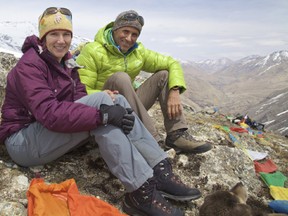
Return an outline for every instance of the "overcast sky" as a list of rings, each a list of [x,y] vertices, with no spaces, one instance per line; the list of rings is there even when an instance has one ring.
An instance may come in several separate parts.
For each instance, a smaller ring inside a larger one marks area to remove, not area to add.
[[[114,20],[119,13],[126,10],[133,9],[144,17],[145,23],[141,34],[138,40],[142,42],[145,47],[171,56],[185,60],[194,60],[216,59],[226,57],[235,60],[251,55],[259,55],[264,56],[276,51],[283,50],[287,50],[288,44],[288,0],[178,0],[133,0],[129,1],[111,0],[52,0],[48,1],[34,0],[0,0],[1,4],[0,15],[0,21],[30,21],[36,23],[40,14],[48,7],[53,6],[69,8],[73,14],[73,18],[74,34],[91,39],[101,27]]]

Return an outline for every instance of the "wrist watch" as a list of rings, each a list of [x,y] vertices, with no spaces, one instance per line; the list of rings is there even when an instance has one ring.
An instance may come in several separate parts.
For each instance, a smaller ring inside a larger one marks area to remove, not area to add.
[[[174,90],[180,90],[180,87],[179,86],[175,86],[170,89]]]

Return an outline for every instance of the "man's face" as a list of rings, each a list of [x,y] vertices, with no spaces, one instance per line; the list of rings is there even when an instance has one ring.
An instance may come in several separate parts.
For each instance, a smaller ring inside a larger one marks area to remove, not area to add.
[[[121,51],[122,53],[126,53],[135,43],[137,40],[139,36],[139,32],[136,28],[132,27],[123,27],[118,29],[113,32],[113,36],[114,40],[118,46],[120,46]]]

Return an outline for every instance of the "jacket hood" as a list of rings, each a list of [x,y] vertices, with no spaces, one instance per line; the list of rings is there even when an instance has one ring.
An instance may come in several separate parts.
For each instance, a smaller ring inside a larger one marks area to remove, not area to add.
[[[106,36],[104,35],[107,29],[112,28],[114,24],[114,22],[110,22],[109,24],[102,28],[98,31],[94,38],[94,41],[97,41],[101,43],[102,44],[108,43],[108,41],[106,41]]]
[[[32,48],[38,53],[40,53],[40,50],[42,47],[41,43],[39,39],[36,35],[34,35],[30,36],[26,37],[26,38],[23,44],[22,49],[21,49],[23,53],[24,53],[30,49],[31,48]]]

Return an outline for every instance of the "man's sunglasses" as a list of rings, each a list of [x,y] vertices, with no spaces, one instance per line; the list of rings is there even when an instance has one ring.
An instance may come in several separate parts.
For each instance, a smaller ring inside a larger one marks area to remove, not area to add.
[[[65,8],[50,7],[46,9],[43,13],[40,20],[46,15],[50,15],[55,14],[58,12],[63,13],[61,14],[66,15],[72,18],[72,14],[70,10],[66,8]]]
[[[123,15],[120,19],[122,20],[133,21],[138,20],[138,22],[142,25],[140,26],[144,26],[144,21],[143,17],[138,15],[134,13],[131,13]]]

